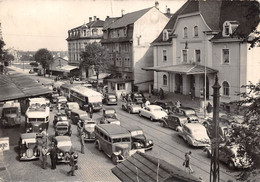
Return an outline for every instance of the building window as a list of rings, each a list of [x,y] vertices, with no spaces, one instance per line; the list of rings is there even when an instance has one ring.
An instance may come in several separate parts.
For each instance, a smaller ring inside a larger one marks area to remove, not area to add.
[[[229,95],[230,89],[229,91],[230,87],[227,81],[224,81],[222,85],[223,87],[223,95],[225,96],[229,96]]]
[[[95,36],[98,34],[98,30],[97,29],[93,29],[92,31],[92,35]]]
[[[117,90],[125,90],[125,83],[118,83],[117,86]]]
[[[163,61],[167,61],[167,51],[165,50],[163,50]]]
[[[130,67],[130,58],[126,57],[125,59],[124,57],[124,67]]]
[[[198,37],[198,26],[195,26],[194,29],[194,37]]]
[[[223,58],[223,63],[227,64],[230,63],[229,53],[229,49],[224,49],[222,50]]]
[[[86,36],[86,30],[83,30],[84,36]]]
[[[200,50],[195,50],[195,54],[196,62],[200,62],[200,58],[201,60],[200,55]]]
[[[227,23],[224,27],[224,33],[227,37],[230,33],[229,32],[229,25]]]
[[[182,50],[182,59],[183,57],[182,61],[187,63],[187,50]]]
[[[187,29],[187,27],[184,27],[184,38],[188,38]]]
[[[163,85],[166,86],[167,86],[167,76],[165,75],[163,75]]]

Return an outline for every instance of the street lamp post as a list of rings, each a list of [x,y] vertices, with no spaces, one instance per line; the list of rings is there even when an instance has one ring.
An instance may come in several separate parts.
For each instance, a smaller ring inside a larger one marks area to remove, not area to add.
[[[213,90],[213,120],[215,131],[213,134],[214,134],[214,139],[212,140],[211,149],[211,156],[210,175],[210,182],[218,182],[220,181],[219,170],[219,144],[220,140],[219,135],[219,113],[220,93],[219,91],[221,87],[218,82],[218,77],[216,76],[214,85],[212,86]]]

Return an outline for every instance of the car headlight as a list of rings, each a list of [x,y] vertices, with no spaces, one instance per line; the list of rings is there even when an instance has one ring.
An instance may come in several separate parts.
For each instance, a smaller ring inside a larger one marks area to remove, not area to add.
[[[39,128],[40,132],[42,129],[43,128]]]
[[[61,151],[60,156],[63,156],[63,153]]]
[[[21,155],[24,157],[27,155],[24,153]]]
[[[150,140],[147,142],[150,144],[154,143]]]

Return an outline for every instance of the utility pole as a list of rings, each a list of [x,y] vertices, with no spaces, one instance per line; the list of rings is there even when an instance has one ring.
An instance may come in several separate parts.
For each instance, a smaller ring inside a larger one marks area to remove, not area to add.
[[[212,86],[213,90],[213,121],[215,130],[214,135],[214,139],[212,140],[211,149],[211,156],[210,175],[210,182],[218,182],[220,181],[219,170],[219,144],[220,140],[219,135],[219,105],[220,101],[219,100],[220,96],[220,92],[219,91],[221,87],[218,82],[218,77],[216,76],[214,85]]]

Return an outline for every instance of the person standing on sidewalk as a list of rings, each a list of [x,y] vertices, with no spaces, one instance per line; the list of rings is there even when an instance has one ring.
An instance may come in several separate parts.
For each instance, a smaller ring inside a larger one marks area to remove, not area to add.
[[[185,160],[183,164],[185,167],[186,172],[193,173],[194,173],[194,172],[190,164],[191,156],[192,152],[190,150],[188,154],[187,152],[185,155]]]
[[[52,144],[50,151],[51,165],[52,166],[51,169],[56,169],[57,157],[57,149],[53,141]]]
[[[75,162],[73,154],[73,152],[70,152],[70,157],[69,161],[70,159],[69,164],[71,167],[70,171],[68,172],[67,173],[68,176],[75,176],[74,172],[75,174],[75,170],[76,166],[75,168]]]
[[[46,169],[47,165],[47,157],[49,153],[48,148],[44,145],[42,148],[42,152],[41,150],[42,154],[42,168],[45,169]]]
[[[83,127],[80,131],[80,137],[81,149],[81,153],[84,154],[84,148],[85,144],[84,137]]]
[[[92,104],[89,104],[88,110],[89,110],[90,117],[92,120],[93,114],[93,108]]]

